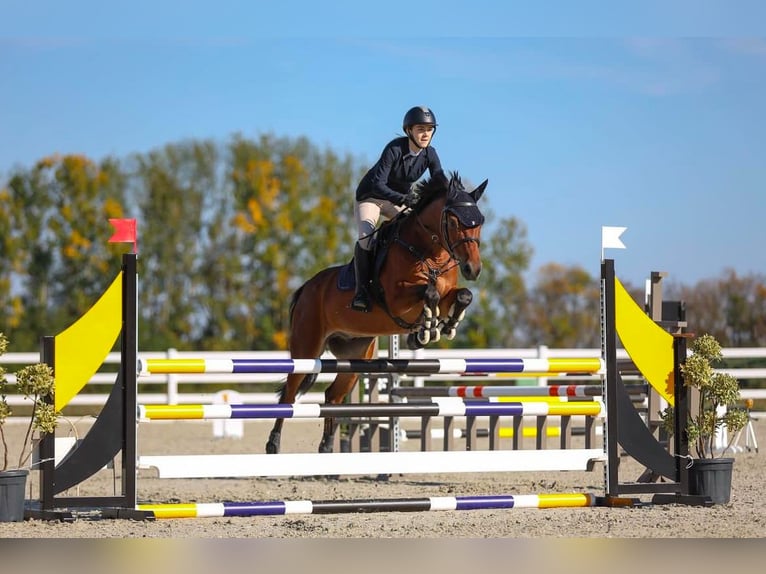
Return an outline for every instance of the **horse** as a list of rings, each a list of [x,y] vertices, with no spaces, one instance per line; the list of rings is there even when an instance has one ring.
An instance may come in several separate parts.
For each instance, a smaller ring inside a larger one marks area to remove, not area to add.
[[[480,239],[484,216],[477,205],[487,186],[488,179],[470,192],[466,191],[458,173],[452,173],[449,177],[425,179],[413,189],[420,196],[416,204],[376,229],[373,279],[369,287],[373,306],[369,312],[360,312],[349,307],[355,291],[353,281],[343,285],[344,276],[353,275],[353,260],[344,266],[333,266],[320,271],[295,291],[290,301],[288,347],[292,359],[317,359],[327,349],[338,359],[371,359],[376,353],[378,336],[407,334],[407,347],[413,350],[439,340],[442,335],[451,340],[473,297],[469,289],[458,286],[459,273],[468,281],[475,281],[481,272]],[[290,374],[278,392],[279,404],[291,404],[314,384],[317,374]],[[355,373],[339,373],[325,392],[325,403],[341,404],[360,376]],[[333,417],[326,417],[319,452],[332,452],[335,424]],[[265,451],[271,455],[279,452],[283,419],[277,418],[269,436]]]

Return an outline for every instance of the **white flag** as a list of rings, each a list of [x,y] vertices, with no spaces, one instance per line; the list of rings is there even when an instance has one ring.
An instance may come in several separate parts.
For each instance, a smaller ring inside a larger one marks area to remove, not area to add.
[[[618,227],[602,226],[602,250],[607,248],[624,249],[626,248],[620,237],[627,227]]]

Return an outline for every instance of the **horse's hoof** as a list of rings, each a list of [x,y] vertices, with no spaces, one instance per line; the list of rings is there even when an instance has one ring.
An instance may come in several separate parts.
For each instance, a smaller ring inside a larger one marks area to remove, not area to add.
[[[270,436],[265,448],[267,454],[279,454],[280,438],[280,433],[272,433]]]
[[[447,340],[453,340],[456,335],[456,329],[450,329],[446,335]]]
[[[439,341],[441,336],[441,332],[436,328],[430,330],[430,341],[433,342],[437,342]]]
[[[424,330],[417,333],[417,340],[419,344],[423,346],[427,345],[430,341],[430,331],[428,330]]]

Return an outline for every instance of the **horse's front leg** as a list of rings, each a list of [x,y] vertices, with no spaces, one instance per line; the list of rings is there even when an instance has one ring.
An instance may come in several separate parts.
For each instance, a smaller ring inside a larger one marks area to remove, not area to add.
[[[424,293],[423,299],[424,301],[423,320],[418,330],[408,335],[407,341],[407,345],[410,350],[422,348],[431,342],[437,342],[440,338],[439,321],[439,303],[441,298],[437,289],[433,283],[429,283]]]
[[[471,291],[466,288],[461,288],[456,293],[455,303],[452,306],[445,321],[440,326],[440,330],[448,340],[454,339],[458,325],[463,319],[465,315],[465,311],[472,301],[473,296]]]

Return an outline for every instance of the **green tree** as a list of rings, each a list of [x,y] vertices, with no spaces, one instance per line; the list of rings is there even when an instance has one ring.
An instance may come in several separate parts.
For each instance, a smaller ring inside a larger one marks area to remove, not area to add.
[[[486,348],[517,347],[523,339],[523,320],[527,298],[524,275],[528,268],[533,251],[527,240],[527,231],[525,225],[514,217],[501,220],[493,226],[491,209],[487,211],[487,223],[484,228],[489,231],[483,239],[482,248],[482,273],[476,283],[468,286],[474,292],[474,300],[458,332],[454,346]]]
[[[206,229],[210,222],[209,209],[215,214],[216,202],[223,194],[219,177],[218,152],[214,143],[209,141],[190,141],[167,145],[143,155],[135,155],[131,190],[139,208],[139,268],[141,279],[139,314],[142,348],[189,348],[199,339],[204,328],[202,324],[200,284],[201,266],[207,247],[205,243]]]
[[[19,276],[19,270],[22,269],[20,252],[17,246],[19,239],[15,229],[15,219],[13,215],[15,208],[11,198],[11,190],[9,186],[0,187],[0,312],[5,330],[10,333],[18,330],[21,325],[22,313],[20,302],[21,298],[13,289],[14,278]]]
[[[321,269],[348,261],[354,246],[353,191],[364,170],[356,159],[314,145],[307,138],[284,138],[267,134],[251,139],[236,134],[222,144],[207,140],[182,141],[124,159],[107,158],[99,162],[75,155],[45,157],[28,169],[16,168],[0,188],[0,310],[3,328],[20,350],[36,349],[40,335],[60,332],[94,303],[118,271],[124,245],[106,243],[112,232],[108,218],[135,217],[139,224],[139,320],[141,349],[281,349],[286,348],[289,300],[294,290]],[[475,295],[455,341],[440,341],[441,346],[470,347],[515,347],[543,344],[559,347],[599,346],[599,284],[582,269],[552,263],[539,269],[533,286],[525,283],[532,251],[524,224],[514,217],[493,222],[489,195],[481,202],[488,219],[483,231],[482,257],[484,269],[477,282],[465,284]],[[740,276],[729,270],[722,277],[666,290],[666,298],[686,301],[690,331],[710,332],[726,346],[766,345],[766,279],[761,275]],[[632,295],[643,303],[643,293],[626,285]]]

